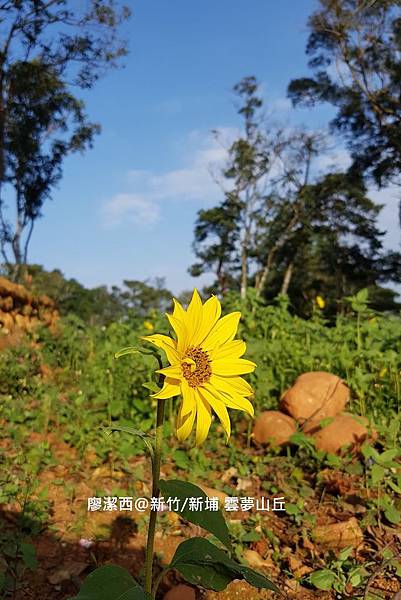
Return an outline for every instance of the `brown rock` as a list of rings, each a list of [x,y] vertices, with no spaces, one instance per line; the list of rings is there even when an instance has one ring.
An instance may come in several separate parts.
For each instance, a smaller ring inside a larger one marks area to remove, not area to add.
[[[11,314],[0,310],[0,323],[2,326],[3,330],[8,330],[9,333],[13,328],[14,326],[14,320]]]
[[[287,390],[283,395],[280,401],[280,410],[288,414],[301,423],[309,419],[319,421],[327,417],[335,416],[344,409],[346,403],[349,397],[349,389],[345,383],[336,375],[326,372],[315,371],[301,374],[295,381],[292,387]]]
[[[196,600],[195,589],[185,584],[179,584],[170,590],[164,595],[163,600]]]
[[[357,547],[363,539],[363,532],[354,516],[347,521],[329,524],[328,525],[316,526],[313,532],[313,536],[315,543],[325,549],[341,549],[350,546]]]
[[[294,575],[295,577],[299,578],[313,571],[313,569],[312,568],[308,566],[303,564],[296,556],[292,555],[291,554],[288,558],[288,564],[290,569]]]
[[[354,446],[364,441],[368,435],[368,431],[366,427],[363,423],[368,424],[367,419],[363,417],[346,413],[334,417],[331,423],[321,429],[316,425],[312,424],[306,430],[307,433],[313,434],[317,448],[326,452],[335,453],[339,451],[343,446]]]
[[[15,318],[15,322],[16,326],[24,330],[27,329],[27,325],[29,324],[29,318],[24,316],[24,315],[17,313],[14,318]]]
[[[253,430],[253,438],[259,443],[265,444],[271,442],[277,445],[283,444],[287,442],[292,434],[296,432],[296,423],[294,419],[287,415],[279,411],[265,411],[260,414],[255,423]]]
[[[21,312],[24,316],[30,316],[32,313],[33,309],[32,305],[28,304],[27,304],[22,307]]]
[[[13,307],[13,300],[12,296],[8,296],[4,297],[0,297],[0,309],[1,309],[7,312],[7,311],[11,311]]]
[[[251,568],[260,569],[271,569],[273,565],[271,559],[266,559],[268,560],[262,558],[259,553],[254,550],[247,549],[243,551],[243,557],[248,564]]]
[[[69,561],[63,566],[55,570],[52,574],[48,576],[48,581],[53,585],[57,585],[61,583],[79,575],[88,567],[88,563],[75,561]]]

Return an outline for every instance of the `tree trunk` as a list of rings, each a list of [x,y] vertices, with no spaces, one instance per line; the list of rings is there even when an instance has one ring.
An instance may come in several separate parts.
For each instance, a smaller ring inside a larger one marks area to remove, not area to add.
[[[242,245],[241,260],[241,280],[240,293],[241,299],[245,299],[247,291],[248,266],[247,249],[247,245],[245,239]]]
[[[262,273],[259,279],[258,278],[257,295],[260,297],[262,294],[266,284],[267,279],[271,269],[275,252],[275,248],[272,248],[268,254],[268,255],[265,266],[262,271]]]
[[[280,292],[280,294],[285,295],[287,295],[289,286],[291,281],[293,270],[293,262],[291,261],[288,265],[285,272],[282,285]]]

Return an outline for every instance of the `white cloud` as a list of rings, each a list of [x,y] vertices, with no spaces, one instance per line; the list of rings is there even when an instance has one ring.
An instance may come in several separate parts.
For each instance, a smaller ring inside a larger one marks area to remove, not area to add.
[[[219,129],[221,135],[218,142],[210,133],[206,136],[198,131],[191,132],[183,146],[186,153],[186,159],[183,167],[166,171],[161,173],[149,170],[131,170],[127,173],[126,180],[128,191],[117,194],[105,203],[101,209],[104,222],[111,227],[128,222],[137,225],[145,224],[149,226],[154,224],[161,218],[162,208],[166,203],[185,201],[196,202],[198,206],[207,206],[217,202],[221,195],[221,191],[212,174],[218,175],[225,162],[227,155],[226,149],[234,138],[234,130],[226,129]]]
[[[292,110],[292,103],[290,99],[286,97],[280,97],[271,101],[270,105],[270,107],[268,102],[268,107],[272,109],[273,113],[278,113],[276,112],[284,113],[288,112]]]
[[[120,193],[113,197],[102,206],[102,214],[104,225],[109,226],[119,225],[125,222],[131,223],[135,225],[143,225],[147,226],[152,225],[158,221],[160,217],[158,205],[147,202],[146,198],[133,193]]]
[[[349,152],[345,149],[338,148],[333,151],[328,153],[323,154],[317,157],[316,162],[316,167],[320,170],[326,172],[330,170],[341,171],[346,171],[351,164],[351,160]]]
[[[378,222],[379,228],[386,232],[383,240],[384,245],[387,249],[400,250],[401,234],[399,219],[399,205],[401,198],[401,189],[397,186],[389,186],[389,187],[378,191],[378,190],[371,189],[368,194],[370,198],[379,204],[384,205],[379,215]]]

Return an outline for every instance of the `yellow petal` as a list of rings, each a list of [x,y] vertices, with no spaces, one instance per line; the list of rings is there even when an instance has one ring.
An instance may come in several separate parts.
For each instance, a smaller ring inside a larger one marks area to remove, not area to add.
[[[202,342],[210,332],[220,317],[221,313],[221,306],[219,301],[217,297],[213,296],[208,299],[202,307],[202,318],[200,326],[196,334],[194,334],[193,341],[193,346],[201,345]]]
[[[213,328],[201,344],[202,348],[207,351],[212,349],[216,346],[220,346],[231,340],[235,337],[238,328],[239,320],[241,316],[241,312],[233,312],[219,319]]]
[[[254,371],[256,364],[251,361],[244,359],[230,359],[212,360],[211,363],[212,373],[218,375],[226,376],[235,375],[239,375],[249,373]]]
[[[211,383],[207,383],[202,386],[215,396],[229,408],[245,411],[253,417],[254,415],[254,408],[250,401],[242,396],[238,394],[234,393],[228,393],[221,389],[214,387]]]
[[[174,308],[173,309],[173,317],[174,317],[180,320],[185,323],[186,323],[186,312],[179,301],[175,299],[173,299]]]
[[[172,366],[157,370],[156,372],[165,376],[166,377],[179,380],[182,378],[182,369],[180,364]]]
[[[223,427],[228,441],[231,431],[231,426],[229,416],[226,407],[222,401],[208,390],[204,387],[198,388],[198,392],[204,399],[212,408],[217,415]]]
[[[179,395],[181,390],[180,389],[179,381],[174,379],[167,378],[164,380],[164,384],[162,390],[161,390],[155,394],[152,394],[151,397],[158,399],[165,399],[173,397]]]
[[[254,417],[254,408],[251,402],[247,399],[238,395],[230,395],[223,393],[223,398],[224,404],[228,407],[236,410],[240,410],[244,411],[252,417]]]
[[[196,408],[195,408],[187,414],[183,414],[183,410],[182,408],[183,404],[181,404],[178,414],[177,419],[177,427],[176,431],[178,440],[182,442],[183,441],[188,438],[191,433],[193,426],[195,418],[196,412]]]
[[[181,383],[181,389],[182,401],[181,412],[183,417],[194,410],[196,411],[196,400],[195,396],[194,389],[190,387],[186,379],[183,379]]]
[[[153,334],[155,335],[144,336],[141,338],[151,343],[157,347],[162,349],[166,354],[168,361],[172,364],[179,362],[179,355],[176,349],[176,342],[171,338],[167,336],[159,334]]]
[[[196,435],[196,443],[199,447],[205,440],[208,434],[210,428],[211,422],[211,409],[209,405],[200,395],[195,392],[197,405]]]
[[[241,377],[235,376],[229,376],[211,375],[210,382],[215,388],[220,389],[228,393],[236,393],[243,396],[251,396],[254,392],[250,384],[246,380]]]
[[[203,318],[203,311],[202,302],[197,289],[194,289],[193,295],[188,307],[187,311],[188,325],[191,330],[191,337],[190,342],[192,346],[196,346],[195,340],[201,327]]]
[[[177,337],[177,350],[179,354],[182,354],[186,348],[188,344],[187,340],[188,336],[188,330],[185,324],[182,320],[175,317],[171,315],[167,314],[167,317],[171,325],[174,330]]]
[[[217,347],[209,352],[210,358],[218,360],[225,359],[238,358],[244,354],[246,350],[246,345],[244,341],[240,340],[233,340],[221,346]]]

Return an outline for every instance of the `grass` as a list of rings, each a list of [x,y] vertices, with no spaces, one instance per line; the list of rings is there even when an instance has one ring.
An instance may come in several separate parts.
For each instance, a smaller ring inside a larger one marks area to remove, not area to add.
[[[278,514],[248,513],[228,515],[238,558],[248,549],[257,552],[271,572],[295,598],[325,589],[333,597],[360,597],[388,593],[378,585],[383,579],[393,582],[401,575],[401,560],[397,543],[401,511],[401,383],[401,318],[373,313],[366,303],[354,303],[354,309],[334,323],[328,323],[319,309],[308,322],[291,315],[283,298],[277,306],[263,306],[252,296],[243,307],[239,336],[247,341],[247,356],[259,366],[249,378],[255,389],[255,413],[275,408],[282,393],[300,373],[313,370],[331,371],[346,380],[351,390],[349,411],[367,416],[379,434],[375,442],[365,443],[359,456],[346,452],[340,457],[320,452],[300,433],[289,448],[256,449],[250,441],[250,425],[243,415],[232,411],[233,435],[229,445],[225,445],[222,429],[215,422],[202,452],[187,443],[178,446],[174,436],[174,405],[170,406],[164,457],[166,474],[198,481],[234,496],[286,496],[287,512]],[[120,560],[121,540],[112,545],[116,515],[102,515],[89,523],[85,495],[148,495],[149,471],[142,439],[118,431],[106,436],[100,428],[111,425],[152,431],[156,405],[143,384],[152,380],[155,367],[152,357],[137,355],[114,360],[114,353],[123,346],[137,345],[139,337],[149,332],[149,320],[158,333],[167,333],[165,320],[154,316],[143,322],[115,323],[107,327],[86,327],[73,316],[63,320],[56,335],[43,328],[28,335],[19,345],[2,350],[0,366],[0,501],[5,524],[0,539],[0,587],[7,598],[24,598],[23,589],[33,589],[44,598],[50,591],[34,555],[41,538],[51,535],[54,543],[68,539],[70,558],[76,555],[79,538],[94,540],[92,549],[84,550],[88,569],[105,560],[105,543],[111,559]],[[357,548],[338,551],[322,548],[313,539],[317,523],[348,520],[355,516],[360,524],[364,538]],[[191,526],[164,515],[162,537],[169,541],[191,535]],[[61,580],[57,598],[68,598],[76,591],[77,575],[71,575],[67,582]],[[136,538],[143,536],[143,516],[134,516]],[[238,309],[237,299],[227,299],[225,310]]]

